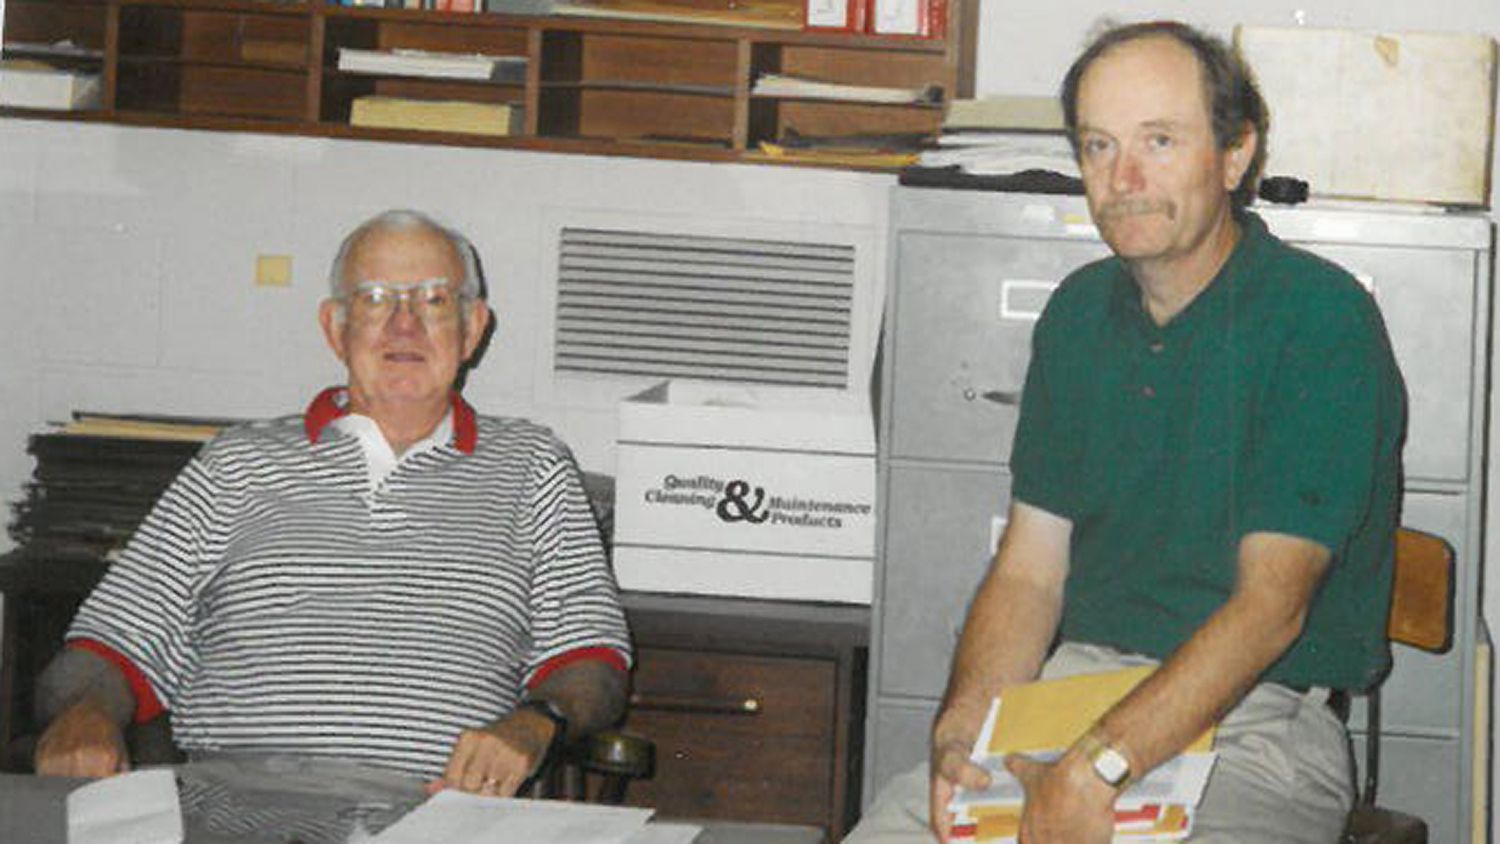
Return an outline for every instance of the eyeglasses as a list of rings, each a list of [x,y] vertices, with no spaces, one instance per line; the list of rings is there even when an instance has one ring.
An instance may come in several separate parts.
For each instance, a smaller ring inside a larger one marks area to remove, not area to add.
[[[341,299],[347,303],[355,321],[367,324],[383,324],[395,313],[400,303],[408,303],[412,314],[428,325],[438,325],[453,321],[458,315],[461,298],[450,289],[448,279],[438,277],[415,282],[397,283],[371,280],[357,283],[351,292]]]

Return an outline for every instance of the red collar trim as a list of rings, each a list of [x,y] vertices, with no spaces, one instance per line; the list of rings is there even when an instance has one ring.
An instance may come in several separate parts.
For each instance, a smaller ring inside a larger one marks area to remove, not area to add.
[[[311,402],[304,413],[304,429],[311,444],[316,444],[322,432],[329,423],[349,413],[347,389],[343,387],[329,387],[320,392]]]
[[[328,424],[349,413],[347,387],[330,387],[320,392],[311,402],[304,413],[304,429],[310,443],[316,444]],[[477,444],[477,425],[475,412],[456,390],[451,394],[453,438],[452,445],[464,454],[472,454]]]
[[[477,429],[476,416],[474,410],[462,397],[458,392],[454,390],[451,394],[453,421],[453,444],[462,454],[472,454],[477,444]]]

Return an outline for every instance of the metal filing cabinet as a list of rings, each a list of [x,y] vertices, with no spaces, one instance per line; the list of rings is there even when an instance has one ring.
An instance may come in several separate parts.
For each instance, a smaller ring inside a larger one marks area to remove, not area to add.
[[[936,711],[967,604],[988,563],[1009,503],[1008,459],[1028,357],[1032,326],[1052,288],[1073,268],[1109,253],[1093,228],[1082,198],[898,188],[893,193],[889,297],[885,322],[880,453],[881,522],[873,611],[866,795],[873,797],[891,777],[925,759],[931,718]],[[1454,646],[1447,655],[1432,656],[1396,645],[1395,667],[1383,693],[1381,802],[1426,818],[1435,842],[1468,841],[1471,833],[1470,797],[1476,764],[1474,732],[1475,650],[1479,643],[1480,518],[1492,227],[1484,217],[1401,212],[1257,208],[1275,234],[1344,265],[1375,292],[1410,394],[1403,523],[1446,537],[1458,551]],[[1358,704],[1350,723],[1359,745],[1365,715]]]

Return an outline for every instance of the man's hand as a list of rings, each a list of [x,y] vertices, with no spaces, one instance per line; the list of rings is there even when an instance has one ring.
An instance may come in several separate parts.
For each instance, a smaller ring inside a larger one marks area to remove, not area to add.
[[[1082,757],[1072,753],[1055,763],[1043,763],[1015,753],[1005,759],[1006,768],[1021,781],[1025,793],[1019,839],[1020,844],[1107,844],[1113,837],[1113,804],[1117,793],[1094,774]]]
[[[51,776],[104,777],[129,770],[129,760],[122,731],[104,708],[90,698],[84,698],[68,707],[51,722],[38,741],[34,756],[35,769],[38,774]]]
[[[427,784],[429,793],[451,788],[471,793],[495,796],[512,796],[542,761],[555,729],[554,723],[542,715],[527,709],[520,709],[508,716],[482,728],[463,731],[455,744],[442,777]]]
[[[984,789],[990,784],[990,774],[970,761],[969,757],[984,716],[983,712],[964,712],[962,707],[955,705],[941,713],[934,727],[930,761],[929,826],[939,841],[947,844],[951,831],[951,818],[947,807],[958,785],[968,789]]]

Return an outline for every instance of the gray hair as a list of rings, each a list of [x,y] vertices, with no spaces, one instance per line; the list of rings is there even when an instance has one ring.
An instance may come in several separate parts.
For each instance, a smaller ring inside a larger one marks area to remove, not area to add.
[[[424,228],[445,237],[463,264],[464,276],[458,289],[459,296],[466,301],[485,299],[478,268],[475,249],[467,238],[456,230],[444,225],[425,213],[407,209],[391,209],[383,212],[363,222],[344,238],[333,261],[329,275],[330,296],[338,301],[344,297],[343,276],[346,262],[355,245],[372,232],[398,231]]]

